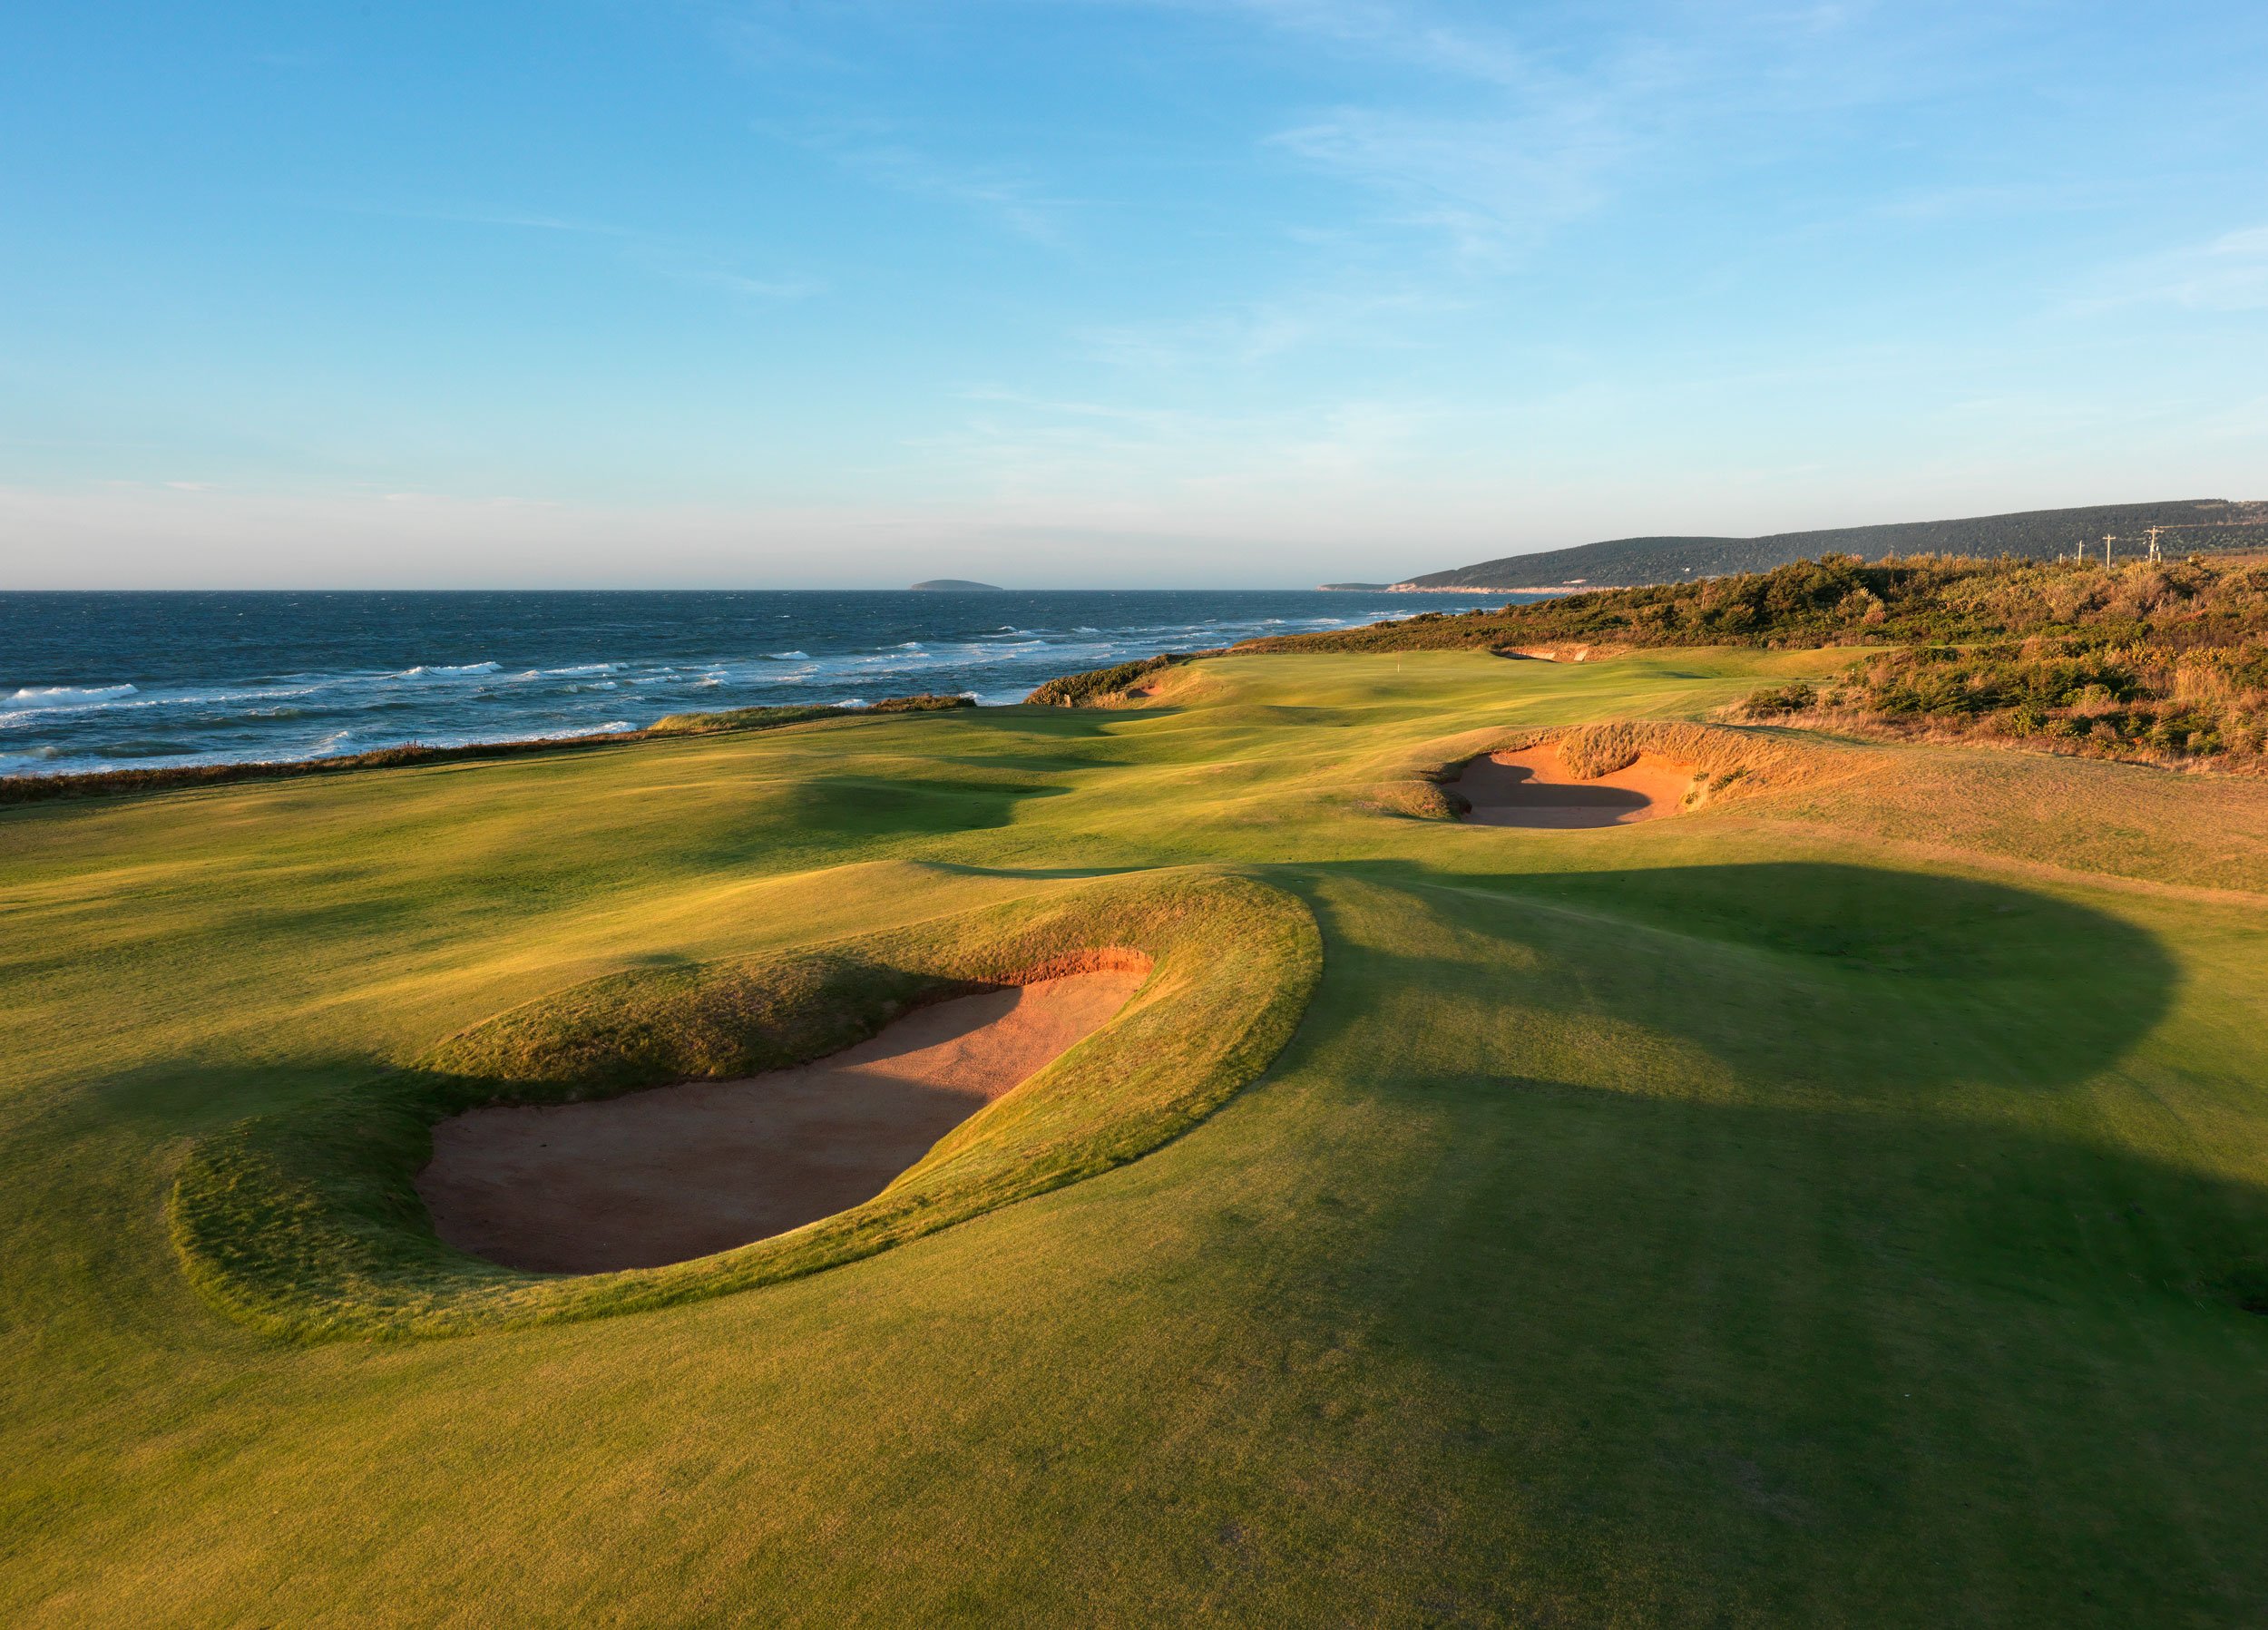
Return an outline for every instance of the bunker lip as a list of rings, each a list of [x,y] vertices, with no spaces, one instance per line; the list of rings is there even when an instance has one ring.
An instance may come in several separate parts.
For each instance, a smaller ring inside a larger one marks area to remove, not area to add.
[[[867,1201],[917,1163],[941,1137],[1113,1019],[1148,977],[1149,959],[1116,954],[1070,957],[1029,971],[1018,983],[919,1007],[867,1040],[819,1060],[738,1080],[686,1082],[589,1102],[478,1108],[434,1127],[434,1158],[415,1180],[441,1238],[457,1248],[516,1269],[553,1274],[590,1274],[685,1262],[784,1233]]]
[[[1627,825],[1677,813],[1695,776],[1694,766],[1643,751],[1626,767],[1589,779],[1576,776],[1562,763],[1556,745],[1545,744],[1519,750],[1485,755],[1468,763],[1452,786],[1470,806],[1463,819],[1471,824],[1544,829],[1579,829]]]

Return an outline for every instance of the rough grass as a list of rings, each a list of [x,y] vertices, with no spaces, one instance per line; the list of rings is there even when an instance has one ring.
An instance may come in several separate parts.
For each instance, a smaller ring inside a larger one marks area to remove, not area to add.
[[[628,972],[523,1007],[443,1042],[411,1069],[354,1086],[335,1098],[227,1127],[192,1150],[171,1198],[171,1232],[195,1284],[218,1306],[261,1330],[294,1338],[440,1333],[640,1310],[778,1282],[843,1264],[1129,1161],[1188,1129],[1261,1070],[1288,1038],[1320,971],[1316,932],[1303,905],[1284,893],[1234,876],[1169,874],[1096,883],[882,936],[865,936],[762,961]],[[968,1122],[874,1200],[790,1233],[714,1256],[658,1268],[563,1278],[504,1269],[445,1246],[434,1235],[411,1180],[429,1157],[432,1123],[485,1103],[571,1101],[688,1079],[730,1079],[818,1058],[870,1036],[914,1002],[1053,974],[1099,959],[1149,964],[1144,989],[1110,1025]]]
[[[1466,813],[1462,798],[1448,786],[1474,758],[1551,745],[1572,774],[1587,779],[1609,775],[1652,753],[1695,768],[1694,785],[1686,796],[1686,807],[1821,784],[1856,773],[1860,762],[1833,745],[1774,731],[1663,720],[1618,720],[1556,727],[1533,727],[1489,733],[1459,743],[1454,754],[1416,768],[1407,787],[1391,790],[1374,800],[1379,810],[1422,819],[1454,819]]]
[[[981,708],[0,811],[0,1621],[34,1625],[2241,1625],[2268,1599],[2268,1319],[2253,1312],[2268,1254],[2268,786],[2046,755],[1793,738],[1835,771],[1627,829],[1524,833],[1380,815],[1376,797],[1506,734],[1639,719],[1693,725],[1759,688],[1827,678],[1855,652],[1657,649],[1577,667],[1451,651],[1210,659],[1141,708]],[[165,1202],[192,1157],[236,1125],[393,1109],[368,1090],[503,1013],[480,1071],[559,1071],[550,1004],[814,957],[997,909],[1022,922],[1096,882],[1231,874],[1300,899],[1320,933],[1324,970],[1291,1042],[1246,1088],[1144,1157],[818,1274],[612,1317],[482,1329],[453,1341],[284,1341],[215,1312],[182,1274]]]
[[[1734,710],[1742,717],[1843,729],[1896,739],[1972,740],[2169,766],[2258,774],[2268,770],[2268,630],[2256,630],[2225,643],[2182,647],[2146,636],[2049,637],[1970,647],[1924,646],[1879,653],[1818,685],[1804,682],[1761,688]]]

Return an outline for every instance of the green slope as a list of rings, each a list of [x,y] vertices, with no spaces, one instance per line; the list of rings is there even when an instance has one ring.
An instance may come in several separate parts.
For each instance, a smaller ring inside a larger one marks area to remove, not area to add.
[[[1792,741],[1807,776],[1648,826],[1544,835],[1403,817],[1412,776],[1515,728],[1621,717],[1686,717],[1832,664],[1835,653],[1666,650],[1567,668],[1455,651],[1222,659],[1180,668],[1149,708],[963,710],[0,811],[0,1223],[1,1620],[36,1625],[968,1624],[2244,1625],[2268,1597],[2268,1320],[2244,1308],[2268,1293],[2268,786],[2004,752]],[[1322,979],[1287,1049],[1211,1118],[1132,1162],[803,1279],[648,1311],[435,1340],[282,1341],[218,1313],[190,1286],[167,1235],[166,1197],[193,1148],[249,1116],[332,1111],[462,1028],[599,977],[773,955],[1072,896],[1100,873],[1241,876],[1303,901],[1321,932]]]
[[[1499,559],[1407,579],[1415,587],[1443,590],[1547,588],[1579,583],[1618,586],[1677,582],[1704,577],[1760,571],[1825,554],[1848,552],[1868,560],[1929,553],[1990,558],[2005,554],[2038,561],[2067,558],[2082,549],[2099,560],[2106,534],[2115,534],[2114,558],[2140,554],[2148,527],[2165,528],[2161,545],[2165,555],[2268,547],[2268,503],[2188,500],[2048,510],[1967,518],[1815,530],[1755,537],[1661,536],[1619,539]]]

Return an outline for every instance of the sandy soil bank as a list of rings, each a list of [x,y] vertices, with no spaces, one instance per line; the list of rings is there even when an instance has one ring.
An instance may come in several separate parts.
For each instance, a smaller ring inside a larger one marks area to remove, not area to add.
[[[1465,819],[1475,824],[1554,829],[1597,827],[1634,823],[1677,812],[1694,776],[1694,766],[1647,753],[1627,768],[1588,781],[1575,776],[1561,764],[1555,747],[1547,746],[1484,756],[1470,763],[1453,786],[1471,806]]]
[[[435,1126],[434,1159],[415,1180],[441,1237],[460,1249],[515,1267],[542,1272],[590,1273],[685,1261],[786,1231],[867,1200],[922,1157],[942,1136],[1109,1020],[1142,983],[1143,971],[1123,970],[1071,975],[920,1008],[868,1041],[812,1064],[737,1081],[687,1083],[586,1104],[482,1108]]]

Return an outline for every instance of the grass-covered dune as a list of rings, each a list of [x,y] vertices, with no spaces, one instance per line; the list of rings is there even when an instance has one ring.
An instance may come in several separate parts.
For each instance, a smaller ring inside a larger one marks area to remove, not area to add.
[[[1236,656],[1182,665],[1139,707],[958,708],[0,810],[1,1620],[27,1625],[972,1624],[2246,1625],[2268,1585],[2268,783],[2087,760],[1700,724],[1759,689],[1821,679],[1853,652],[1713,648],[1555,666],[1465,650]],[[938,1225],[728,1284],[732,1252],[658,1296],[513,1276],[503,1310],[477,1305],[501,1280],[423,1238],[398,1184],[446,1098],[597,1092],[806,1054],[907,999],[1117,946],[1155,962],[1137,1006],[1053,1066],[1016,1118],[974,1119],[924,1165],[967,1204]],[[1503,741],[1633,719],[1658,725],[1571,739],[1685,744],[1760,771],[1677,817],[1595,832],[1472,828],[1448,819],[1429,775]]]

